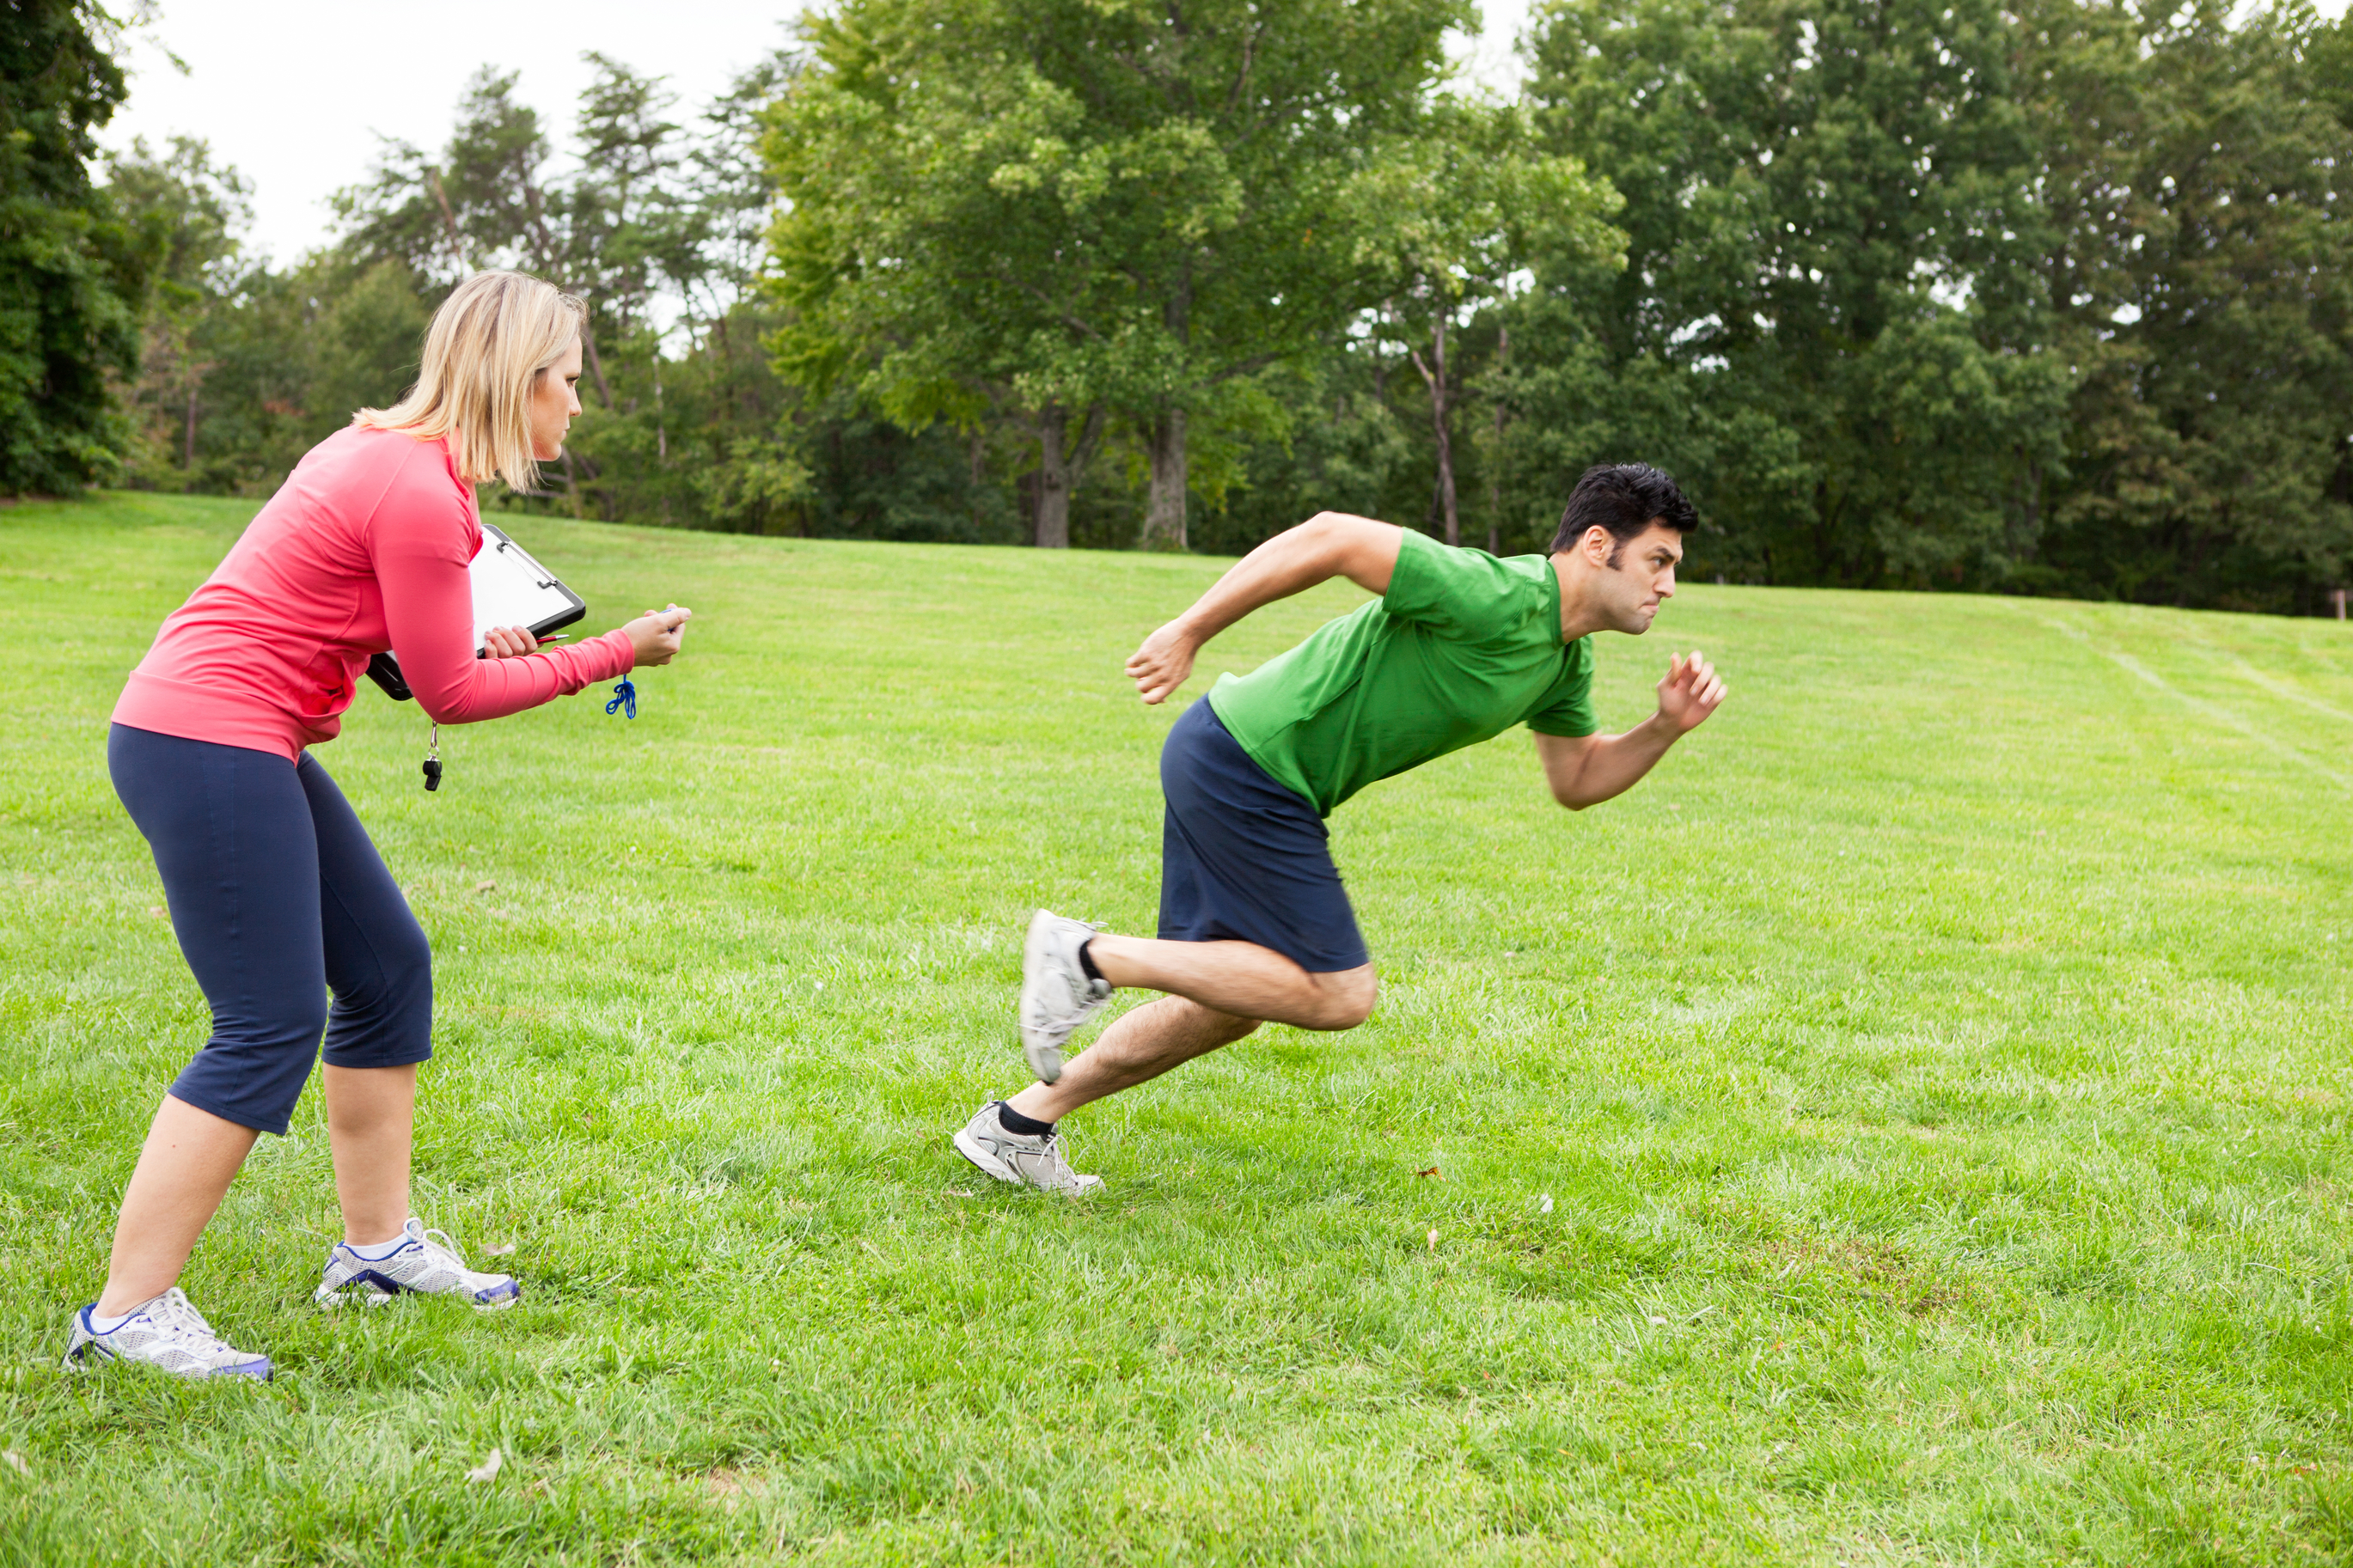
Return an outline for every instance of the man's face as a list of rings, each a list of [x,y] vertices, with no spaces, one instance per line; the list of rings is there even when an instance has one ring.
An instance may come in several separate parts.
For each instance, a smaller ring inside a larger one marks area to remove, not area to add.
[[[1589,531],[1583,545],[1605,568],[1600,577],[1601,598],[1611,629],[1638,636],[1649,629],[1662,601],[1675,593],[1675,568],[1684,553],[1680,532],[1654,520],[1641,535],[1621,545],[1599,527]],[[1614,567],[1607,564],[1613,552],[1617,558]]]

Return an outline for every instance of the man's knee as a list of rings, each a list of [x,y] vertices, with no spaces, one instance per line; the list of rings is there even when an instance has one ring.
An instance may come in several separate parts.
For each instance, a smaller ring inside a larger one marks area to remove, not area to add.
[[[1379,987],[1377,973],[1369,964],[1358,969],[1314,976],[1318,993],[1314,1021],[1303,1026],[1328,1032],[1345,1031],[1360,1026],[1369,1016],[1377,1003]]]

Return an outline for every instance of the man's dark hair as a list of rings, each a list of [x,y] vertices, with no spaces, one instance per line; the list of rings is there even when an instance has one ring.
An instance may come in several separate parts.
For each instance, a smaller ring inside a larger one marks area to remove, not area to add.
[[[1593,526],[1604,527],[1615,542],[1607,564],[1615,569],[1626,544],[1644,533],[1654,521],[1683,533],[1697,527],[1696,510],[1668,474],[1646,464],[1599,464],[1583,473],[1572,492],[1549,552],[1556,553],[1570,548]]]

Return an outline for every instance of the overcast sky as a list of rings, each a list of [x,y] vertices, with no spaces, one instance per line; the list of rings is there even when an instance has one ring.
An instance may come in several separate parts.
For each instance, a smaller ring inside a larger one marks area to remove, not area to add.
[[[199,136],[256,186],[254,242],[283,263],[327,238],[329,194],[363,177],[383,134],[437,150],[447,141],[463,81],[483,63],[522,71],[518,92],[559,135],[569,131],[577,97],[590,76],[581,53],[596,49],[638,70],[668,76],[690,111],[786,37],[797,5],[754,0],[569,0],[561,5],[509,0],[407,0],[395,10],[302,0],[164,0],[154,26],[131,47],[131,97],[100,138],[111,148],[142,135],[159,149],[175,132]],[[1482,0],[1487,32],[1457,47],[1477,79],[1507,91],[1519,81],[1510,41],[1525,21],[1530,0]],[[189,66],[184,77],[168,65],[158,41]]]

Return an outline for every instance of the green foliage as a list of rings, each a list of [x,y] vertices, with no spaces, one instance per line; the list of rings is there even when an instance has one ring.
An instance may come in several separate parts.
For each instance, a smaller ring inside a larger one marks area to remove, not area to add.
[[[124,79],[111,53],[116,24],[92,0],[14,0],[0,16],[0,494],[28,491],[69,494],[113,475],[125,432],[110,389],[111,378],[134,374],[140,358],[139,314],[153,258],[88,177],[96,150],[91,132],[107,121],[125,94]]]
[[[153,488],[265,492],[314,439],[406,385],[422,322],[451,280],[481,265],[520,265],[579,291],[593,310],[586,408],[547,495],[493,502],[578,516],[764,533],[1237,550],[1332,505],[1514,552],[1544,547],[1576,475],[1596,461],[1645,459],[1676,473],[1702,507],[1685,574],[1745,582],[1978,589],[2313,613],[2353,574],[2347,170],[2353,169],[2353,34],[2286,0],[2232,14],[2219,0],[2157,16],[2096,0],[1560,0],[1538,14],[1528,95],[1505,106],[1447,91],[1438,47],[1461,0],[1208,0],[1157,9],[1124,0],[853,0],[692,113],[659,81],[598,55],[574,127],[585,159],[564,171],[512,72],[479,72],[438,151],[395,143],[343,198],[337,243],[281,269],[239,248],[246,187],[195,142],[114,159],[111,192],[89,195],[61,273],[0,270],[0,286],[88,299],[92,363],[128,364],[97,280],[106,256],[160,269],[125,425],[90,380],[78,458]],[[63,426],[7,423],[20,447]]]
[[[1364,213],[1357,255],[1387,286],[1366,347],[1400,353],[1427,386],[1437,471],[1433,508],[1450,545],[1461,542],[1451,409],[1459,398],[1458,370],[1449,358],[1449,330],[1472,312],[1509,297],[1514,276],[1533,266],[1622,266],[1625,237],[1602,220],[1620,205],[1615,191],[1588,178],[1577,159],[1543,154],[1526,111],[1441,100],[1429,116],[1361,177],[1353,195]]]
[[[1327,347],[1388,283],[1365,245],[1376,215],[1356,190],[1384,149],[1411,143],[1441,68],[1443,30],[1469,21],[1462,0],[1194,0],[1174,7],[1126,0],[858,0],[809,24],[812,61],[776,110],[767,148],[786,207],[775,230],[778,297],[791,313],[779,340],[780,363],[798,383],[821,393],[839,381],[903,426],[974,422],[993,407],[1039,426],[1050,466],[1065,422],[1106,412],[1140,444],[1151,476],[1142,542],[1184,547],[1192,430],[1280,437],[1289,421],[1263,377]]]
[[[250,189],[235,170],[216,166],[205,143],[183,137],[161,158],[141,142],[110,162],[110,198],[160,262],[139,378],[125,389],[137,426],[127,451],[123,479],[143,489],[267,494],[313,444],[347,424],[354,408],[392,404],[413,381],[428,309],[415,275],[398,260],[370,261],[347,250],[321,251],[281,271],[256,262],[242,249]]]
[[[1634,795],[1576,816],[1548,802],[1525,738],[1505,737],[1376,786],[1335,816],[1335,847],[1386,981],[1374,1019],[1339,1037],[1275,1029],[1069,1120],[1077,1159],[1111,1184],[1079,1205],[997,1190],[947,1149],[950,1131],[1024,1079],[1012,1026],[1022,921],[1039,904],[1150,930],[1161,826],[1155,750],[1175,715],[1134,701],[1118,661],[1224,568],[1223,560],[720,537],[526,519],[525,541],[589,597],[592,631],[673,596],[700,612],[683,660],[641,675],[638,719],[606,718],[595,695],[442,734],[443,790],[417,787],[423,721],[367,688],[322,761],[352,797],[436,946],[436,1059],[423,1070],[416,1190],[423,1215],[526,1283],[512,1312],[428,1300],[323,1314],[308,1299],[337,1222],[318,1095],[239,1176],[186,1281],[216,1324],[278,1358],[279,1382],[233,1389],[58,1369],[68,1311],[96,1293],[118,1197],[155,1103],[207,1027],[141,839],[107,784],[100,739],[123,670],[246,522],[252,502],[125,497],[0,511],[0,632],[17,651],[0,831],[0,1562],[30,1564],[1659,1564],[2308,1565],[2353,1553],[2353,1327],[2345,745],[2353,637],[2335,623],[1965,596],[1685,587],[1650,639],[1601,638],[1596,702],[1611,729],[1644,714],[1670,638],[1723,659],[1734,697]],[[1335,584],[1255,616],[1210,646],[1192,689],[1268,658],[1360,596]]]
[[[2353,563],[2353,479],[2345,412],[2353,403],[2353,261],[2346,208],[2353,200],[2353,132],[2340,115],[2350,85],[2344,24],[2323,25],[2300,5],[2261,9],[2232,26],[2229,7],[2200,4],[2154,25],[2105,8],[2052,12],[2036,41],[2046,75],[2040,97],[2052,171],[2048,200],[2060,231],[2047,271],[2060,324],[2053,339],[2078,368],[2068,464],[2073,482],[2055,487],[2037,580],[2067,592],[2310,614]]]
[[[1623,270],[1556,269],[1542,279],[1586,329],[1573,336],[1609,375],[1690,405],[1653,435],[1641,395],[1613,418],[1587,413],[1580,424],[1615,426],[1592,458],[1680,458],[1712,524],[1700,566],[1776,581],[1883,584],[2000,580],[2015,501],[2032,461],[2049,462],[2060,446],[2067,372],[2048,357],[2027,354],[2040,312],[2036,145],[2014,81],[2016,40],[1995,0],[1566,0],[1549,12],[1533,90],[1556,139],[1623,194],[1628,250]],[[1514,405],[1541,426],[1577,418],[1536,365]],[[1559,312],[1531,303],[1524,363],[1544,361]],[[1533,470],[1558,489],[1568,464]]]
[[[250,186],[235,170],[216,167],[205,142],[178,136],[161,158],[140,138],[126,153],[108,158],[109,195],[121,216],[139,234],[145,252],[158,258],[146,312],[141,371],[128,399],[139,432],[125,462],[125,480],[161,489],[192,489],[218,475],[198,473],[197,445],[205,383],[221,348],[223,316],[242,282],[240,231],[251,224]]]

